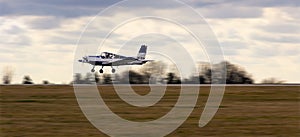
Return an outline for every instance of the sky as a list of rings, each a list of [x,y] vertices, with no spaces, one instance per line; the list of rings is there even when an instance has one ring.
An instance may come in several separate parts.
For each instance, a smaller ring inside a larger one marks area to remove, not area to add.
[[[211,39],[218,40],[220,46],[223,51],[225,59],[246,69],[252,76],[257,84],[264,79],[272,77],[291,83],[300,83],[300,61],[300,1],[294,0],[213,0],[181,0],[201,16],[196,17],[185,5],[170,4],[170,0],[161,0],[153,4],[148,4],[146,0],[134,1],[130,4],[118,5],[119,0],[25,0],[0,0],[0,69],[2,70],[8,66],[14,70],[13,83],[21,83],[24,75],[30,75],[35,83],[42,83],[43,79],[55,83],[69,83],[73,77],[73,63],[81,56],[105,50],[131,56],[135,56],[140,44],[147,44],[149,52],[147,58],[158,60],[167,60],[181,67],[190,63],[210,60],[204,51],[209,49],[210,42],[206,43],[206,49],[197,47],[197,42],[181,27],[167,20],[148,18],[133,20],[124,23],[124,19],[133,19],[137,17],[150,15],[158,17],[165,16],[181,20],[181,24],[193,31],[202,31],[199,35],[205,39]],[[182,71],[184,78],[194,69],[185,67]],[[90,71],[91,66],[84,65],[84,71]],[[108,33],[111,34],[103,44],[103,40]],[[118,73],[123,69],[118,66]],[[219,54],[212,51],[211,54]],[[104,71],[110,71],[109,67]],[[100,47],[101,43],[105,46]]]

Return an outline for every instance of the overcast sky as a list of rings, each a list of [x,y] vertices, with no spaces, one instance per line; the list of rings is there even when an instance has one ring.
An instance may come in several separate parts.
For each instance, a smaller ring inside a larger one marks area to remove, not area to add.
[[[86,26],[97,14],[113,4],[120,2],[116,0],[25,0],[0,0],[0,70],[6,66],[10,66],[14,68],[15,72],[13,79],[13,83],[21,83],[24,75],[30,75],[35,83],[40,83],[44,80],[48,80],[55,83],[68,83],[72,80],[74,55],[77,47],[76,43]],[[262,79],[272,77],[292,83],[300,83],[300,74],[299,70],[300,66],[300,1],[294,0],[182,0],[203,16],[214,33],[223,50],[225,59],[231,62],[242,66],[252,75],[256,82],[260,82]],[[126,24],[120,29],[115,31],[107,42],[111,46],[101,50],[115,51],[119,44],[127,41],[127,45],[136,45],[134,46],[124,46],[126,50],[120,53],[131,56],[135,56],[139,46],[134,44],[149,44],[149,49],[153,53],[148,57],[156,59],[155,54],[162,57],[162,54],[158,55],[156,51],[169,53],[173,60],[181,60],[176,58],[186,54],[177,51],[187,50],[193,57],[192,52],[198,51],[192,46],[192,40],[187,39],[183,31],[177,28],[174,30],[170,24],[159,23],[152,20],[143,20],[143,22],[134,22]],[[199,28],[196,19],[191,16],[181,7],[170,4],[160,4],[148,6],[144,7],[146,1],[140,0],[142,3],[131,4],[125,9],[123,8],[117,9],[110,13],[97,18],[99,23],[93,26],[92,22],[88,29],[94,31],[87,31],[86,37],[99,38],[105,32],[114,27],[114,24],[120,24],[120,18],[140,16],[149,13],[157,15],[165,15],[176,16],[185,20],[185,24]],[[149,32],[153,32],[152,34],[139,36],[133,36],[129,39],[129,33],[138,31]],[[181,41],[181,45],[190,45],[191,47],[180,49],[180,46],[170,47],[170,45],[175,45],[176,41]],[[86,38],[86,44],[93,43],[100,45],[102,39],[93,41]],[[200,59],[205,55],[201,53],[196,57],[197,61],[207,61],[207,59]],[[165,34],[157,38],[157,33]],[[87,50],[82,52],[89,52],[88,47]],[[146,28],[146,30],[141,30],[141,28]],[[185,72],[192,71],[187,69]],[[164,37],[167,35],[172,37]],[[164,0],[159,1],[163,3]]]

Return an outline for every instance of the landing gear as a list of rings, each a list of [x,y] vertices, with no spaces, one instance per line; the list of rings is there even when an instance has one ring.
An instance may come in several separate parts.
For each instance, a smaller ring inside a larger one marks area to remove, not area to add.
[[[116,70],[113,68],[112,69],[112,73],[115,73]]]
[[[95,68],[94,66],[91,70],[92,73],[96,71],[95,70],[94,68]]]
[[[99,73],[103,73],[104,72],[103,69],[104,66],[102,66],[102,67],[99,71]],[[111,72],[114,73],[116,72],[116,69],[114,69],[113,66]],[[95,72],[95,68],[94,66],[91,70],[91,72]]]
[[[103,67],[99,70],[100,73],[103,73],[103,68],[105,66],[101,66]]]
[[[112,70],[110,71],[113,73],[115,73],[116,70],[112,67],[114,66],[111,66]]]

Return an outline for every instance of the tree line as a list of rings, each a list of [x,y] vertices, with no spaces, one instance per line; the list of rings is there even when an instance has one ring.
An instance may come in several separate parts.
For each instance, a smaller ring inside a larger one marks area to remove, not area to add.
[[[210,83],[219,84],[252,84],[255,82],[251,75],[242,67],[238,65],[226,61],[215,64],[211,64],[203,62],[198,64],[198,68],[199,72],[196,72],[187,78],[180,78],[179,74],[177,69],[167,71],[167,65],[163,62],[157,61],[147,63],[137,70],[129,70],[122,72],[118,74],[107,74],[91,73],[82,74],[78,73],[74,74],[74,77],[70,84],[126,84],[212,84]],[[5,68],[3,72],[2,80],[4,84],[10,84],[12,80],[13,74],[12,69]],[[285,82],[272,78],[267,78],[260,83],[267,84],[279,84]],[[29,75],[25,75],[23,79],[22,84],[34,84],[33,80],[31,79]],[[42,81],[43,84],[50,84],[50,82],[46,80]],[[223,71],[226,70],[226,73]]]
[[[209,84],[213,83],[218,84],[253,84],[254,82],[252,76],[241,67],[226,61],[216,64],[211,65],[207,63],[205,64],[201,64],[200,72],[195,73],[188,78],[184,78],[184,79],[179,76],[177,71],[170,72],[166,72],[166,65],[162,62],[151,62],[146,64],[139,70],[131,70],[123,72],[120,74],[106,74],[100,75],[97,73],[91,74],[93,73],[88,73],[84,76],[78,73],[74,75],[74,81],[71,83],[80,84],[90,84],[94,83],[99,84],[155,84]],[[226,76],[223,71],[226,70]],[[213,72],[215,74],[212,76]]]

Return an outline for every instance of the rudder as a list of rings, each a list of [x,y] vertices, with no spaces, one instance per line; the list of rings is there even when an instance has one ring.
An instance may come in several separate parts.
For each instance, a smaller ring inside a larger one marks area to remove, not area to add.
[[[146,45],[142,45],[137,55],[137,58],[140,59],[145,59],[146,54],[147,50],[147,46]]]

